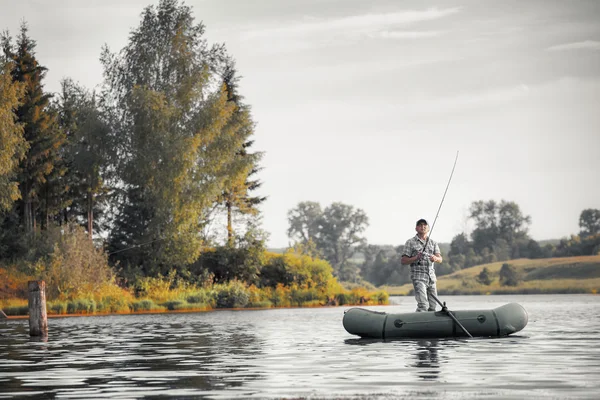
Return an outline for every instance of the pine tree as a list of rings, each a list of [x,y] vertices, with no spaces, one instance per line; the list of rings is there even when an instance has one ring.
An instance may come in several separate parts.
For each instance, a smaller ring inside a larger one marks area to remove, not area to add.
[[[29,234],[36,231],[38,220],[43,216],[46,220],[49,211],[47,207],[40,212],[40,194],[59,160],[59,150],[64,141],[64,137],[56,124],[56,117],[50,110],[48,106],[52,95],[44,92],[42,82],[45,77],[47,69],[39,64],[35,56],[36,42],[29,37],[27,25],[23,23],[14,48],[10,37],[6,32],[2,38],[2,44],[5,56],[13,62],[12,73],[13,81],[22,83],[25,89],[25,94],[21,104],[16,111],[17,121],[23,126],[25,139],[28,145],[26,156],[21,162],[19,168],[19,185],[22,199],[17,203],[20,219],[19,225]]]
[[[239,78],[235,67],[235,63],[232,59],[228,59],[224,67],[223,78],[224,88],[227,93],[227,100],[235,105],[234,112],[229,122],[225,128],[231,130],[244,142],[238,151],[230,169],[229,176],[225,183],[225,186],[217,201],[225,206],[227,218],[227,246],[233,246],[235,235],[233,227],[233,213],[256,216],[258,212],[257,206],[264,201],[266,197],[250,196],[250,192],[258,189],[261,185],[261,181],[251,179],[259,170],[258,163],[262,157],[262,153],[250,153],[249,150],[254,142],[248,138],[254,133],[254,124],[250,112],[250,107],[242,102],[243,98],[238,91]]]
[[[0,193],[0,211],[6,211],[11,209],[13,202],[17,200],[21,197],[16,178],[16,170],[20,161],[24,158],[27,148],[27,143],[23,136],[23,127],[16,120],[15,110],[19,105],[24,92],[22,84],[13,81],[11,73],[13,68],[10,63],[0,60],[0,150]]]
[[[59,111],[59,122],[67,138],[64,154],[65,163],[68,169],[65,179],[68,192],[62,212],[64,220],[73,219],[84,221],[87,228],[88,236],[91,241],[95,227],[95,215],[101,215],[106,205],[108,190],[105,180],[109,175],[109,171],[113,145],[108,125],[101,114],[95,94],[89,92],[69,79],[62,81],[62,91],[57,107]]]

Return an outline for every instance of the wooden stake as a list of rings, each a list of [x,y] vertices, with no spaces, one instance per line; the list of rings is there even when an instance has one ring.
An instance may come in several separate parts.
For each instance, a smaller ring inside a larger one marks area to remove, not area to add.
[[[48,334],[48,330],[46,306],[45,291],[45,281],[28,281],[28,296],[29,314],[30,336],[41,336],[46,337]]]

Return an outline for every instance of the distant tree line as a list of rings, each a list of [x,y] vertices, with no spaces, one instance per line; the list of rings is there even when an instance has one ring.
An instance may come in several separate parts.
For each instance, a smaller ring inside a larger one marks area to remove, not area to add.
[[[36,56],[36,41],[31,38],[24,22],[15,41],[7,31],[1,36],[0,82],[0,261],[26,265],[29,273],[49,276],[50,257],[59,253],[55,244],[69,235],[79,238],[78,248],[87,247],[93,254],[99,244],[109,256],[97,268],[105,270],[106,262],[117,268],[121,277],[132,281],[138,277],[164,275],[175,269],[183,276],[203,265],[201,256],[217,248],[231,249],[232,254],[217,253],[230,259],[241,249],[247,249],[247,257],[251,260],[256,250],[264,251],[264,234],[257,226],[259,215],[257,206],[265,199],[254,194],[260,183],[256,176],[263,153],[252,150],[255,124],[238,86],[239,77],[234,60],[222,45],[208,45],[203,24],[195,22],[190,8],[173,0],[161,0],[157,7],[149,6],[142,12],[140,25],[130,32],[128,44],[116,54],[104,47],[100,56],[105,78],[100,89],[91,91],[68,79],[62,80],[60,93],[48,93],[43,89],[47,70]],[[231,262],[242,271],[218,274],[212,266],[214,280],[244,278],[256,267],[255,262]],[[225,238],[219,238],[214,227],[223,220]],[[89,244],[82,243],[77,230],[86,232]]]
[[[542,246],[528,235],[528,228],[531,222],[530,216],[524,215],[516,203],[509,201],[480,200],[472,203],[469,210],[469,218],[475,226],[470,234],[463,232],[454,237],[444,254],[444,263],[436,265],[436,273],[440,276],[477,265],[520,258],[542,258],[598,254],[600,250],[600,210],[588,209],[582,211],[579,222],[581,232],[568,239],[563,239],[555,245],[547,244]],[[319,204],[314,202],[302,202],[288,213],[288,235],[295,245],[326,258],[334,267],[335,273],[344,280],[354,281],[363,279],[375,285],[400,285],[410,282],[409,268],[400,263],[403,246],[382,246],[369,244],[362,234],[368,225],[368,218],[363,211],[341,203],[335,203],[323,210]],[[517,283],[519,278],[514,269],[506,262],[501,271],[501,283],[511,286]],[[484,271],[479,278],[480,283],[489,281],[488,271]],[[365,259],[359,263],[352,257],[359,252]]]

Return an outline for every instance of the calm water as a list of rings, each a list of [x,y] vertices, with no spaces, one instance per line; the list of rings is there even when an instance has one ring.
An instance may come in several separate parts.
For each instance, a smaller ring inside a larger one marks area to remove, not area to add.
[[[0,397],[61,398],[256,398],[456,398],[530,398],[600,398],[600,296],[587,295],[525,296],[441,296],[451,309],[488,309],[512,302],[519,302],[529,312],[529,324],[517,335],[499,339],[379,341],[358,339],[347,333],[342,327],[343,308],[261,310],[257,311],[221,311],[201,313],[59,318],[49,318],[49,336],[46,342],[28,338],[28,320],[0,320]],[[413,297],[392,298],[393,306],[370,308],[390,312],[412,312],[415,305]]]

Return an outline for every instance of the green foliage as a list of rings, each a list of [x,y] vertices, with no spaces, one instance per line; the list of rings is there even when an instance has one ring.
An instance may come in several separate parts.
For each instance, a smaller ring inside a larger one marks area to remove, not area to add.
[[[176,310],[185,309],[186,305],[185,301],[179,300],[171,300],[161,303],[160,304],[160,305],[171,311]]]
[[[48,231],[48,243],[54,242],[52,252],[46,257],[41,258],[36,265],[37,273],[47,283],[47,295],[50,300],[59,297],[67,299],[79,297],[84,293],[97,291],[102,285],[113,283],[114,275],[108,264],[107,257],[102,249],[97,249],[87,236],[86,232],[75,224],[71,223],[61,228],[53,227]]]
[[[45,229],[49,220],[55,215],[57,200],[53,195],[64,192],[64,188],[59,188],[60,184],[55,178],[61,174],[60,148],[64,142],[64,135],[57,125],[56,114],[49,108],[51,95],[43,91],[43,81],[47,69],[40,65],[35,56],[36,43],[28,35],[27,25],[23,23],[15,45],[7,32],[2,35],[2,45],[5,57],[10,61],[13,81],[20,83],[24,89],[24,94],[16,111],[16,120],[22,127],[27,149],[26,155],[19,164],[19,173],[16,179],[18,183],[21,198],[14,203],[11,220],[4,221],[2,229],[10,229],[14,235],[4,235],[6,247],[11,248],[11,241],[21,231],[31,235],[39,228]],[[7,252],[12,256],[18,249],[13,249]]]
[[[247,288],[242,282],[235,280],[225,284],[218,284],[213,287],[213,295],[215,302],[217,308],[240,308],[244,307],[248,304],[250,296]]]
[[[338,284],[333,275],[331,266],[326,261],[305,255],[294,253],[290,251],[281,255],[269,253],[266,261],[260,272],[259,287],[271,287],[275,288],[279,285],[288,286],[294,286],[299,289],[316,289],[324,294],[331,287]]]
[[[65,314],[67,311],[67,302],[61,301],[55,301],[53,302],[49,302],[48,301],[47,306],[49,313],[61,315],[61,314]]]
[[[110,135],[108,123],[102,115],[95,95],[89,92],[69,79],[64,79],[62,83],[62,91],[55,107],[59,116],[58,121],[67,138],[63,158],[67,168],[63,180],[68,188],[66,195],[68,207],[63,207],[62,217],[68,220],[75,218],[86,222],[88,234],[91,241],[94,228],[94,215],[100,214],[107,205],[108,189],[105,182],[111,178],[111,162],[114,157],[113,150],[115,146],[113,142],[114,138]]]
[[[96,312],[96,304],[94,300],[88,299],[75,299],[77,300],[68,301],[66,307],[66,312],[69,314],[92,314]]]
[[[28,145],[23,136],[23,126],[17,122],[14,111],[21,103],[24,93],[24,85],[20,82],[13,81],[12,76],[13,64],[0,61],[0,150],[0,194],[0,212],[10,209],[14,201],[18,200],[21,196],[16,179],[17,167],[20,161],[24,158]]]
[[[490,275],[490,271],[485,267],[484,267],[478,276],[477,279],[478,282],[486,286],[491,284],[492,280],[492,279]]]
[[[509,264],[504,263],[501,268],[499,274],[499,280],[501,285],[506,286],[517,286],[522,279],[520,274],[515,267]]]
[[[320,204],[313,202],[300,202],[297,207],[288,212],[288,220],[289,224],[288,235],[291,239],[296,240],[305,245],[313,241],[319,254],[330,263],[334,270],[334,274],[344,280],[356,280],[358,269],[348,262],[359,247],[366,246],[366,239],[362,236],[368,225],[368,218],[363,210],[341,203],[334,203],[322,210]]]
[[[263,264],[264,252],[264,240],[253,236],[250,231],[242,238],[238,238],[237,247],[225,246],[220,246],[201,255],[197,262],[190,267],[191,273],[202,277],[208,274],[212,277],[212,283],[223,283],[235,280],[240,280],[251,284],[257,281],[259,272]]]
[[[222,72],[224,89],[227,94],[227,100],[234,105],[234,110],[228,122],[223,130],[231,132],[231,136],[243,138],[244,142],[237,152],[228,169],[228,175],[224,182],[223,189],[217,200],[218,203],[224,206],[227,218],[227,244],[232,247],[236,236],[233,227],[234,214],[257,216],[258,212],[257,206],[267,198],[263,197],[250,196],[250,192],[259,188],[262,184],[258,180],[249,178],[259,171],[258,163],[262,157],[262,153],[251,153],[249,150],[253,143],[250,137],[254,132],[254,123],[250,114],[250,107],[242,102],[242,97],[238,91],[239,78],[235,67],[235,63],[232,59],[228,59]]]
[[[399,246],[395,248],[391,246],[385,246],[368,245],[363,248],[365,259],[361,266],[361,276],[365,279],[377,286],[386,284],[393,285],[401,285],[405,283],[411,282],[410,277],[410,268],[401,264],[401,259],[403,246]],[[439,264],[435,267],[439,271]]]
[[[600,234],[600,209],[584,209],[580,215],[579,221],[579,225],[581,229],[580,236],[592,236]]]
[[[186,301],[191,304],[209,304],[210,300],[209,295],[203,290],[201,290],[197,292],[186,297]]]
[[[165,308],[162,306],[160,306],[156,304],[153,300],[149,299],[143,299],[141,300],[132,302],[130,307],[133,312],[162,310]]]
[[[553,255],[556,257],[567,257],[571,256],[594,255],[600,254],[600,234],[580,236],[573,235],[568,239],[561,239],[561,240],[554,250]]]
[[[109,107],[123,116],[112,129],[120,138],[117,150],[120,161],[117,167],[123,190],[111,239],[111,252],[115,253],[114,260],[145,275],[164,274],[173,267],[183,268],[197,260],[205,244],[203,236],[199,235],[208,219],[212,206],[230,178],[238,176],[240,161],[239,152],[248,138],[252,124],[246,109],[230,101],[221,77],[212,72],[219,70],[219,62],[227,57],[222,46],[209,47],[205,38],[203,23],[195,23],[189,7],[172,0],[161,0],[156,8],[151,5],[143,11],[141,24],[131,33],[128,45],[116,55],[105,50],[102,56],[106,79],[106,91],[114,101]],[[242,170],[248,172],[248,158],[244,159]]]

